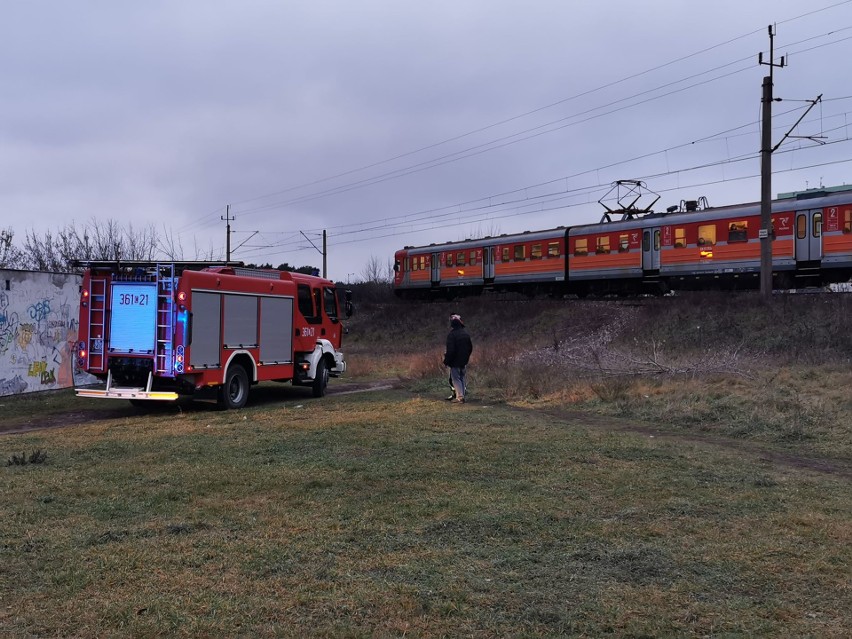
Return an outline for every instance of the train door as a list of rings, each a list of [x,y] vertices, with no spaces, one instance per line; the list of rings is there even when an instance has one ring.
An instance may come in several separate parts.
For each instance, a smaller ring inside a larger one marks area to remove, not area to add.
[[[796,216],[796,238],[795,245],[797,262],[808,262],[821,261],[823,256],[822,237],[822,229],[823,217],[821,209],[807,211],[799,211]]]
[[[483,248],[483,277],[486,282],[493,282],[495,275],[495,265],[494,261],[495,255],[495,246],[488,246]]]
[[[643,269],[647,275],[648,271],[658,272],[660,268],[660,258],[661,232],[659,227],[646,229],[643,232],[643,239],[642,244],[643,256],[642,261]]]
[[[431,280],[433,285],[439,284],[441,280],[441,254],[436,252],[431,254]]]

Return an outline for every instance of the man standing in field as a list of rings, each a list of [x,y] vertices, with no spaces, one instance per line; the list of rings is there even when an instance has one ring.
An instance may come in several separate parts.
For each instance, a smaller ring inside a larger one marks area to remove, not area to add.
[[[443,363],[450,368],[450,384],[454,392],[447,400],[457,403],[464,403],[466,387],[465,382],[465,369],[473,349],[471,339],[465,328],[460,316],[454,313],[450,317],[451,329],[447,337],[446,348]]]

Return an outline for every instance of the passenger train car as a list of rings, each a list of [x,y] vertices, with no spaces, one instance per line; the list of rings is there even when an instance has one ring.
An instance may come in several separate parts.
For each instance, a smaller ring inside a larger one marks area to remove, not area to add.
[[[394,290],[401,297],[454,296],[487,290],[558,294],[666,292],[671,289],[750,288],[759,287],[761,206],[755,203],[709,208],[703,198],[670,208],[667,212],[635,215],[625,211],[621,220],[406,248],[395,253]],[[852,185],[787,194],[771,202],[773,281],[775,288],[795,288],[849,280],[852,271]]]

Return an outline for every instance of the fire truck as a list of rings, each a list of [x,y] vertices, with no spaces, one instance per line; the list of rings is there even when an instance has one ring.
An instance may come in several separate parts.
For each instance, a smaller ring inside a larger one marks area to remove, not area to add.
[[[81,291],[79,337],[76,350],[77,366],[105,382],[105,388],[76,388],[77,396],[128,400],[141,407],[156,401],[173,401],[185,396],[205,396],[204,390],[214,391],[220,407],[237,409],[245,406],[251,385],[264,381],[290,382],[300,386],[310,386],[314,397],[324,396],[329,378],[342,375],[347,368],[341,348],[343,329],[340,306],[347,318],[351,313],[351,294],[347,290],[342,305],[333,281],[299,273],[244,268],[241,263],[94,261],[79,263],[85,268]]]

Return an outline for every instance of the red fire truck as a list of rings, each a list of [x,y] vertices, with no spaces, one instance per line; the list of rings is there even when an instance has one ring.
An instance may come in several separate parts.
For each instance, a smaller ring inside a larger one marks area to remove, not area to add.
[[[76,394],[86,397],[127,399],[140,406],[156,400],[174,400],[207,389],[215,390],[221,408],[240,408],[246,404],[251,384],[268,380],[311,386],[314,397],[324,396],[329,378],[342,375],[347,368],[341,348],[343,328],[335,283],[323,278],[298,273],[243,268],[240,263],[156,262],[92,262],[80,263],[85,269],[82,283],[77,357],[79,367],[106,382],[105,388],[79,388]],[[348,291],[344,305],[348,318],[351,306]]]

